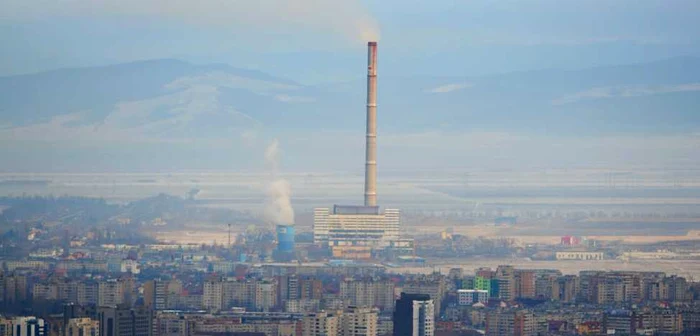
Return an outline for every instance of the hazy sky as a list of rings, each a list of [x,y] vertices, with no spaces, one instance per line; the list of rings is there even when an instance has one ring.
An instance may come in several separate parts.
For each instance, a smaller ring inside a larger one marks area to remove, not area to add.
[[[606,64],[621,64],[661,59],[674,56],[700,54],[700,2],[695,0],[531,1],[363,0],[293,0],[281,1],[203,0],[197,1],[175,0],[64,0],[0,0],[0,37],[4,52],[0,53],[0,74],[7,75],[71,66],[88,66],[155,58],[176,58],[199,63],[222,62],[238,66],[259,68],[304,82],[344,79],[354,74],[339,67],[333,60],[358,57],[368,37],[379,33],[383,57],[392,61],[383,64],[384,74],[451,74],[473,75],[554,67],[577,68]],[[300,71],[313,63],[318,72]]]
[[[0,106],[0,156],[10,158],[3,171],[76,171],[209,169],[262,166],[262,151],[270,138],[278,138],[285,152],[283,169],[361,170],[364,123],[364,75],[367,39],[380,39],[380,110],[382,169],[455,167],[498,168],[517,162],[518,167],[627,166],[697,166],[700,155],[700,118],[696,114],[699,88],[697,58],[676,59],[646,67],[590,70],[594,66],[643,63],[683,56],[700,56],[700,0],[531,0],[525,1],[361,0],[0,0],[0,76],[29,73],[66,67],[85,67],[151,59],[173,58],[197,64],[218,63],[259,70],[303,84],[290,91],[261,89],[249,81],[230,83],[228,74],[178,79],[169,84],[110,82],[94,95],[84,94],[86,88],[66,86],[64,77],[38,83],[5,81],[5,95]],[[585,70],[578,72],[538,72],[479,77],[485,75],[552,68]],[[109,78],[119,81],[121,72]]]

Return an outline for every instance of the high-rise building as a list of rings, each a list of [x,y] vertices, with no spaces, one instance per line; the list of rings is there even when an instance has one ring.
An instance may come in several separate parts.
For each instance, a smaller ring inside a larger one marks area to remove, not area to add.
[[[488,291],[484,290],[464,289],[460,289],[457,291],[458,299],[458,304],[462,306],[472,305],[477,303],[488,304],[489,295]]]
[[[283,304],[289,300],[296,300],[300,298],[300,280],[296,274],[280,276],[277,281],[279,287],[278,292],[279,297],[278,298],[279,303]]]
[[[387,311],[392,311],[394,303],[394,283],[388,280],[363,279],[359,280],[346,279],[340,283],[340,297],[351,305],[359,307],[375,307]]]
[[[537,335],[537,325],[535,317],[533,313],[527,310],[497,310],[493,311],[489,311],[486,316],[486,336],[533,336]]]
[[[339,324],[339,336],[377,336],[378,312],[376,309],[350,306],[341,314]]]
[[[227,309],[233,307],[243,307],[252,310],[256,309],[256,298],[257,290],[256,281],[254,280],[239,281],[235,279],[227,279],[222,282],[222,304],[221,302],[222,309]]]
[[[154,327],[154,336],[186,336],[193,335],[195,330],[195,324],[193,320],[184,315],[172,312],[166,312],[160,311],[155,313],[153,325]]]
[[[210,279],[205,281],[203,285],[202,306],[204,309],[212,311],[218,311],[222,310],[223,296],[223,284],[220,280],[216,279]]]
[[[495,278],[497,282],[498,286],[498,298],[505,301],[515,300],[517,291],[516,284],[515,267],[508,265],[500,265],[497,269],[495,274]]]
[[[567,275],[565,276],[556,277],[552,276],[550,280],[551,295],[549,296],[552,300],[565,302],[570,303],[575,301],[578,295],[580,286],[579,279],[576,275]]]
[[[116,307],[100,307],[98,310],[99,332],[99,336],[152,336],[153,329],[152,320],[152,311],[144,307],[130,308],[126,306],[118,306]]]
[[[4,274],[0,276],[2,291],[3,296],[1,298],[5,304],[14,304],[18,302],[23,302],[27,301],[29,294],[28,280],[26,275],[18,274]]]
[[[277,278],[278,288],[278,304],[282,305],[289,300],[321,300],[323,295],[323,286],[321,280],[312,278],[301,278],[294,274],[293,275],[281,276]]]
[[[115,306],[125,304],[130,305],[133,303],[134,295],[134,283],[132,278],[123,278],[119,279],[112,279],[100,282],[98,286],[98,306]]]
[[[603,332],[607,332],[607,334],[637,335],[637,329],[644,328],[643,324],[643,315],[638,314],[637,312],[625,310],[613,310],[605,313],[603,317]]]
[[[688,285],[686,279],[682,277],[674,276],[664,278],[664,282],[668,288],[668,300],[675,302],[680,302],[689,300]]]
[[[434,310],[436,316],[440,316],[441,312],[442,302],[446,292],[446,284],[445,279],[441,276],[433,275],[425,278],[417,279],[405,282],[401,292],[408,294],[425,294],[429,295],[434,304],[435,309]]]
[[[656,331],[659,335],[676,335],[683,334],[683,317],[678,311],[668,310],[656,310],[647,315],[644,322],[644,327],[650,327]]]
[[[480,290],[486,290],[490,295],[491,289],[491,283],[490,278],[486,278],[479,276],[474,277],[474,282],[473,289]]]
[[[279,287],[275,281],[259,280],[239,280],[231,278],[229,279],[210,279],[204,282],[203,288],[202,303],[203,308],[212,311],[218,311],[234,307],[242,307],[250,310],[263,311],[268,311],[278,306],[278,293]]]
[[[323,285],[320,279],[299,279],[299,298],[302,299],[320,300],[323,296]]]
[[[70,321],[74,319],[78,320],[82,318],[86,318],[90,319],[96,315],[95,306],[87,306],[76,304],[71,302],[63,304],[63,318],[61,328],[61,335],[66,336],[68,333],[68,326],[70,325]]]
[[[480,277],[484,279],[491,279],[495,276],[495,272],[489,267],[483,267],[476,269],[475,272],[476,277]]]
[[[643,296],[642,273],[638,272],[609,272],[585,273],[581,272],[581,292],[585,291],[588,296],[589,301],[599,304],[607,304],[623,302],[639,302]]]
[[[339,319],[338,315],[324,311],[306,315],[302,320],[302,336],[338,336]]]
[[[88,317],[81,318],[77,318],[69,319],[66,328],[66,336],[99,336],[99,322]]]
[[[275,283],[269,282],[261,282],[263,281],[254,283],[255,289],[255,309],[259,311],[269,311],[277,306],[277,287]]]
[[[401,293],[401,297],[396,302],[393,321],[393,335],[408,336],[430,336],[434,335],[435,325],[434,326],[435,306],[433,300],[430,299],[430,295],[424,294],[413,294]]]
[[[144,303],[146,307],[156,310],[161,310],[175,308],[178,296],[182,293],[182,283],[178,280],[175,279],[171,280],[154,279],[146,282],[144,285]]]
[[[700,308],[694,307],[684,307],[679,310],[681,314],[682,324],[683,329],[686,333],[696,335],[700,335]]]
[[[536,270],[516,270],[515,274],[516,288],[516,293],[515,297],[520,298],[536,298]]]
[[[78,298],[78,282],[64,279],[56,282],[58,300],[66,302],[77,302]]]
[[[8,336],[12,335],[13,330],[12,329],[12,320],[4,317],[0,316],[0,335],[4,336]],[[2,277],[2,275],[0,272],[0,277]],[[0,286],[1,289],[4,286]],[[0,284],[2,284],[1,280]]]
[[[43,319],[32,316],[26,316],[22,317],[16,317],[12,319],[12,336],[45,336],[49,335],[49,327],[47,322]]]
[[[45,283],[42,282],[33,284],[32,294],[32,298],[35,302],[39,301],[50,300],[58,300],[57,287],[55,283]]]
[[[77,303],[80,305],[97,305],[99,300],[99,286],[97,282],[93,281],[82,281],[78,283],[77,292]]]

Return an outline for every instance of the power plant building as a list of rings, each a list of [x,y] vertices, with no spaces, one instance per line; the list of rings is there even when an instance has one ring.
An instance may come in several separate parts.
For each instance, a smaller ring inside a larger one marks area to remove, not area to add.
[[[332,209],[326,208],[315,208],[314,213],[314,223],[313,230],[315,243],[328,246],[331,250],[334,257],[354,259],[367,259],[371,257],[372,251],[379,249],[392,249],[397,251],[410,252],[413,248],[413,240],[407,239],[400,239],[400,211],[396,209],[386,209],[382,212],[377,204],[377,119],[377,42],[368,42],[367,90],[367,108],[365,167],[364,206],[353,206],[335,205]]]
[[[277,248],[273,253],[273,258],[278,261],[290,261],[295,259],[295,225],[277,225],[276,229],[277,239]]]
[[[363,259],[363,255],[367,258],[370,250],[380,249],[411,250],[414,241],[400,238],[400,211],[396,209],[387,209],[383,212],[376,206],[343,206],[335,205],[333,209],[323,208],[316,208],[314,212],[314,243],[326,245],[332,250],[335,257],[350,257],[354,256],[358,259]]]
[[[293,253],[295,245],[295,227],[292,225],[278,225],[276,229],[278,242],[278,251],[288,253]]]
[[[332,210],[327,208],[317,208],[314,212],[314,243],[327,243],[331,246],[355,245],[360,246],[386,246],[389,241],[399,240],[400,214],[399,209],[387,209],[382,213],[378,206],[343,206],[335,205]]]

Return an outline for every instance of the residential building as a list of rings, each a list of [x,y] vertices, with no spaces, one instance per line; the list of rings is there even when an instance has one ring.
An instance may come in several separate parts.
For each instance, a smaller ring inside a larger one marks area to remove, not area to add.
[[[461,289],[457,291],[458,299],[458,304],[461,306],[468,306],[477,303],[488,304],[489,295],[488,291],[485,290]]]
[[[156,310],[172,309],[176,307],[178,298],[182,291],[182,283],[177,279],[169,280],[153,279],[144,283],[144,303],[146,307]]]
[[[371,308],[351,306],[344,310],[340,317],[338,336],[377,336],[378,310]]]
[[[498,310],[494,311],[491,311],[486,314],[486,330],[485,332],[487,336],[533,336],[537,335],[537,325],[535,317],[533,313],[527,310]]]
[[[66,332],[65,336],[99,336],[99,322],[88,317],[84,317],[82,318],[77,318],[69,319],[66,328]]]
[[[643,316],[640,316],[637,312],[625,310],[613,310],[605,313],[603,319],[602,331],[608,334],[637,335],[637,329],[643,328]]]
[[[434,304],[436,316],[440,316],[441,313],[442,301],[446,292],[446,284],[442,276],[432,275],[425,278],[421,278],[406,282],[401,291],[407,294],[425,294],[429,295]]]
[[[428,294],[417,294],[401,293],[400,297],[396,302],[396,307],[393,314],[393,334],[405,336],[433,336],[435,329],[435,307],[434,302]]]
[[[536,271],[532,270],[516,270],[515,275],[515,285],[516,289],[515,293],[515,297],[520,298],[536,298]]]
[[[32,316],[24,316],[22,317],[16,317],[12,319],[12,329],[11,336],[49,336],[49,326],[47,322],[43,319]]]
[[[340,298],[346,301],[350,305],[360,307],[376,307],[385,311],[392,311],[394,302],[394,283],[388,280],[384,280],[365,278],[360,280],[346,279],[340,283]]]
[[[115,307],[100,307],[98,310],[99,332],[99,336],[152,336],[153,330],[151,310],[144,307],[131,308],[122,305]]]
[[[338,314],[334,314],[324,311],[313,313],[305,316],[302,320],[302,336],[338,336],[339,319]]]
[[[515,300],[517,292],[516,282],[515,267],[508,265],[499,265],[496,271],[495,278],[497,282],[498,288],[498,298],[502,300],[506,301]],[[534,282],[533,284],[533,290],[534,288]]]
[[[567,276],[555,277],[551,277],[550,280],[551,295],[549,296],[552,300],[559,301],[567,303],[575,302],[576,298],[577,298],[580,286],[578,277],[574,275],[565,275]]]
[[[195,321],[187,318],[187,316],[181,314],[170,312],[156,312],[153,323],[155,336],[186,336],[193,335],[195,330]]]
[[[223,306],[223,283],[218,279],[209,279],[204,282],[203,286],[202,305],[203,309],[211,311],[218,311],[222,310]]]
[[[111,307],[124,304],[131,305],[135,299],[134,290],[134,283],[132,278],[121,278],[119,279],[112,279],[99,282],[98,289],[98,305],[102,307],[105,306],[111,306]]]

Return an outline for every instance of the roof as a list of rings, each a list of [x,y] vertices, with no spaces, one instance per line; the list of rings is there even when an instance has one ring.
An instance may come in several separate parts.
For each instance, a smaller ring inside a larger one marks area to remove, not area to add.
[[[361,215],[379,215],[380,211],[378,206],[363,206],[341,205],[334,205],[333,214]]]

